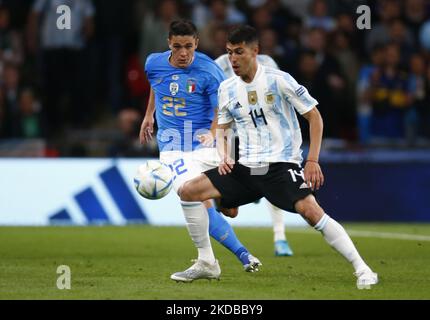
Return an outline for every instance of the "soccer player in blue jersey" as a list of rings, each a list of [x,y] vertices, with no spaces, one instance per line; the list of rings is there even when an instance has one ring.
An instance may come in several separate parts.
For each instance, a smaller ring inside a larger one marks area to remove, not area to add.
[[[300,214],[309,224],[322,233],[323,237],[329,244],[352,264],[359,289],[369,288],[378,282],[378,277],[362,259],[344,228],[336,221],[326,214],[317,202],[312,190],[318,189],[324,183],[324,177],[318,162],[323,132],[323,121],[317,107],[318,103],[309,93],[306,88],[298,84],[292,76],[285,72],[261,65],[257,62],[258,46],[257,30],[248,26],[242,26],[232,30],[228,37],[227,52],[236,76],[222,82],[219,89],[219,102],[217,142],[222,160],[218,169],[211,169],[198,177],[184,183],[179,192],[182,201],[203,201],[207,199],[220,198],[222,206],[227,208],[240,206],[264,197],[274,205],[284,210]],[[226,149],[224,136],[222,131],[230,127],[232,123],[236,124],[240,142],[238,163],[234,163]],[[310,138],[309,152],[303,169],[302,167],[301,132],[296,111],[309,122]]]
[[[208,147],[200,144],[201,136],[210,136],[210,129],[216,126],[214,119],[218,105],[217,92],[219,85],[224,79],[223,72],[212,59],[196,51],[198,40],[196,27],[189,21],[182,20],[171,22],[168,41],[170,51],[152,54],[146,59],[145,70],[151,86],[151,93],[146,114],[141,126],[140,137],[142,144],[152,139],[155,112],[158,127],[157,140],[160,151],[160,161],[170,166],[175,175],[173,185],[176,192],[187,181],[197,176],[204,171],[218,166],[219,158],[213,146]],[[243,264],[246,271],[255,272],[261,264],[257,258],[253,257],[237,238],[232,228],[220,213],[215,210],[210,201],[203,202],[191,202],[181,201],[188,231],[198,251],[198,259],[189,269],[171,275],[172,280],[188,282],[198,279],[219,278],[221,272],[210,243],[209,234],[235,254]]]

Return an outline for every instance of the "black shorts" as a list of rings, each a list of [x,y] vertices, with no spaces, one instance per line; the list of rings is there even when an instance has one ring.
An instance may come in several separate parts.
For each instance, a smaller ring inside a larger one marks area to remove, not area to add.
[[[231,173],[226,175],[220,175],[217,168],[209,170],[204,173],[210,180],[214,186],[221,194],[221,206],[227,208],[232,208],[254,202],[260,198],[264,197],[275,206],[287,211],[296,212],[295,207],[295,203],[312,193],[312,190],[308,187],[304,181],[303,169],[298,164],[279,162],[270,165],[266,174],[262,175],[251,175],[251,168],[242,165],[238,163],[235,164]]]

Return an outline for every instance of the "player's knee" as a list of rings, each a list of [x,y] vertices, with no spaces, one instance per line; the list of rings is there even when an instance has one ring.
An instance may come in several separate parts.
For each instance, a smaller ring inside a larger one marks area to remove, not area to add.
[[[299,214],[311,225],[314,226],[320,220],[324,213],[324,212],[320,206],[314,200],[310,198],[306,198],[308,199],[300,200],[296,205],[296,209]]]
[[[190,202],[195,201],[200,201],[198,193],[195,192],[195,189],[189,181],[187,181],[181,186],[178,193],[182,201],[186,201]]]

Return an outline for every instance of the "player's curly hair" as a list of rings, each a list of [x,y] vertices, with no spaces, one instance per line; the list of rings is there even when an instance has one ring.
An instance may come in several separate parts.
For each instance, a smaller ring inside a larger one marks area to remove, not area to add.
[[[196,38],[198,37],[198,32],[196,27],[192,21],[188,20],[178,20],[171,22],[171,23],[169,27],[169,39],[173,36],[192,36]]]

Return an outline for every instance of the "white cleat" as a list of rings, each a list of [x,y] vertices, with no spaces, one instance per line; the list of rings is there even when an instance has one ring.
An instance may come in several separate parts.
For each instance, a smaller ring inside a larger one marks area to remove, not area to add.
[[[248,255],[249,263],[245,264],[244,266],[244,270],[247,272],[255,272],[259,271],[259,267],[263,265],[262,264],[259,259],[250,254]]]
[[[177,272],[171,275],[171,279],[177,282],[191,282],[195,280],[202,279],[209,279],[207,280],[215,279],[219,280],[221,270],[217,259],[214,264],[209,264],[208,262],[201,260],[191,260],[196,263],[194,263],[191,267],[186,270],[181,272]]]
[[[371,270],[370,269],[366,269],[355,273],[354,274],[357,278],[357,288],[361,290],[362,289],[371,289],[371,286],[377,284],[378,282],[378,275]]]

